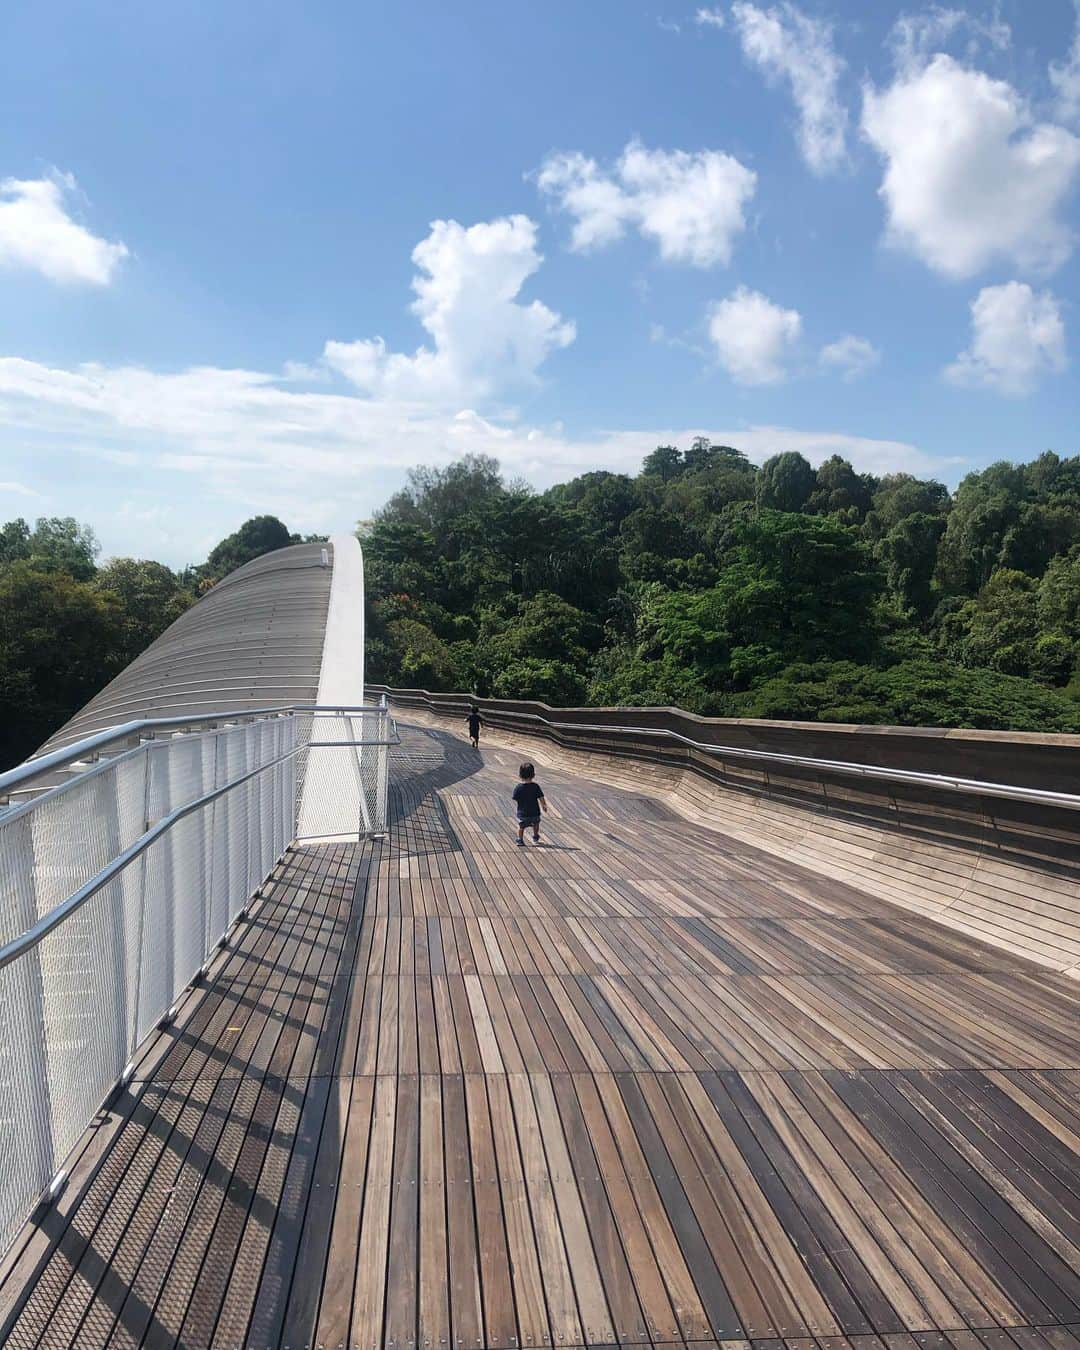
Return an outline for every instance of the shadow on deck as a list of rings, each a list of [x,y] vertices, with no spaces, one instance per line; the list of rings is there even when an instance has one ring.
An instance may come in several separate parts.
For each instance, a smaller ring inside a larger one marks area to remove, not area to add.
[[[541,776],[553,807],[543,847],[518,849],[507,807],[517,761],[506,751],[476,754],[451,734],[408,728],[393,768],[393,828],[387,841],[303,848],[285,860],[241,936],[176,1024],[143,1045],[130,1091],[86,1133],[61,1201],[26,1229],[0,1271],[0,1344],[26,1346],[350,1347],[422,1350],[761,1341],[883,1348],[1042,1350],[1080,1345],[1080,985],[808,871],[692,826],[656,802],[557,772]]]

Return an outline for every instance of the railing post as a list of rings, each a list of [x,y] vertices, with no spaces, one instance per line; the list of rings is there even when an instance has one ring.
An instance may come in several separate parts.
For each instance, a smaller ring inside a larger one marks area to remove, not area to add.
[[[389,714],[386,693],[380,696],[380,711],[377,721],[377,737],[381,743],[378,748],[376,786],[377,795],[374,828],[381,833],[388,829],[388,760]]]

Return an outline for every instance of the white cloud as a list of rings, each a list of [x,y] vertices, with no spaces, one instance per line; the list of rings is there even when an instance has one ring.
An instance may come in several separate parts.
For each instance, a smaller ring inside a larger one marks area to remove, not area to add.
[[[968,36],[965,53],[969,60],[974,59],[981,42],[1000,52],[1007,49],[1012,41],[1011,28],[996,13],[988,19],[982,19],[963,10],[935,4],[916,14],[903,14],[896,21],[889,35],[889,43],[898,66],[908,68],[921,64],[961,34]]]
[[[36,490],[16,481],[0,481],[0,494],[8,493],[9,494],[35,498],[41,498],[42,494]]]
[[[1074,0],[1077,11],[1077,21],[1070,50],[1064,61],[1050,63],[1049,78],[1055,91],[1057,104],[1057,115],[1066,121],[1073,122],[1080,121],[1080,0]]]
[[[823,347],[819,355],[819,363],[828,370],[838,371],[846,381],[853,381],[881,363],[881,353],[868,339],[852,335],[846,335]]]
[[[657,427],[600,430],[594,435],[573,438],[557,426],[537,426],[356,395],[283,386],[278,376],[256,371],[197,367],[174,373],[88,363],[71,369],[50,367],[20,358],[0,358],[0,445],[18,446],[32,432],[39,465],[50,455],[65,465],[58,511],[85,510],[86,478],[74,468],[81,457],[94,462],[93,480],[104,493],[115,478],[117,502],[130,498],[131,474],[155,476],[153,503],[165,507],[168,521],[144,524],[139,535],[131,522],[115,522],[104,546],[110,552],[153,550],[155,531],[171,522],[175,562],[199,553],[192,541],[192,502],[206,528],[232,529],[242,515],[272,510],[303,531],[344,527],[382,502],[406,468],[420,462],[445,464],[470,450],[495,455],[508,471],[543,486],[595,468],[634,472],[657,443],[687,444],[698,433],[738,446],[759,462],[782,449],[796,449],[817,461],[839,451],[864,470],[942,474],[944,464],[911,444],[859,436],[826,428],[819,432],[777,427]]]
[[[576,328],[538,301],[524,303],[518,299],[522,286],[543,262],[536,246],[536,225],[525,216],[517,215],[464,227],[454,221],[434,221],[430,234],[415,247],[412,257],[419,271],[412,284],[417,296],[411,308],[433,340],[433,347],[422,347],[412,354],[390,352],[381,337],[350,342],[328,341],[323,359],[358,387],[372,396],[460,406],[464,402],[486,403],[537,383],[539,368],[550,353],[573,342]]]
[[[1061,126],[1034,122],[1028,105],[1010,84],[961,65],[941,52],[926,63],[902,69],[891,85],[881,92],[868,85],[864,92],[862,131],[886,163],[880,194],[888,212],[888,238],[946,276],[964,278],[1001,259],[1035,271],[1053,270],[1067,259],[1074,244],[1073,233],[1059,214],[1080,168],[1080,140]]]
[[[847,111],[838,96],[838,82],[845,64],[834,48],[831,25],[807,15],[786,0],[781,5],[766,9],[743,0],[736,0],[731,11],[745,56],[774,81],[787,81],[799,115],[798,140],[802,155],[813,172],[823,174],[841,167],[846,158]]]
[[[706,267],[730,261],[734,239],[745,227],[745,208],[755,192],[756,174],[730,155],[716,151],[697,152],[650,150],[637,141],[630,141],[611,172],[602,171],[596,161],[576,152],[549,155],[538,173],[538,186],[575,218],[570,245],[580,252],[600,247],[621,238],[630,227],[657,243],[663,259]]]
[[[77,193],[77,185],[72,175],[57,175],[53,177],[34,180],[3,179],[0,183],[0,265],[35,270],[54,282],[106,285],[111,282],[120,263],[129,253],[124,243],[107,241],[92,234],[70,216],[69,201]]]
[[[760,293],[740,286],[730,297],[714,305],[710,312],[708,330],[719,363],[739,384],[760,385],[780,382],[788,376],[784,361],[801,334],[802,319],[797,311],[782,308]]]
[[[1007,284],[983,288],[972,304],[972,340],[970,348],[962,353],[945,371],[947,380],[962,386],[990,388],[1007,395],[1021,395],[1032,392],[1042,374],[1062,371],[1066,368],[1065,329],[1057,301],[1050,292],[1035,293],[1028,284],[1012,281]]]
[[[711,9],[699,7],[695,14],[694,22],[700,26],[710,26],[722,29],[726,24],[726,18],[722,10],[718,8]]]

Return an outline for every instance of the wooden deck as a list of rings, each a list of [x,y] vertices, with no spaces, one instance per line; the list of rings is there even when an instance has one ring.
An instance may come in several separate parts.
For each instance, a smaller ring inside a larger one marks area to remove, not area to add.
[[[772,856],[688,824],[652,800],[557,773],[539,775],[553,806],[541,848],[516,849],[507,804],[517,765],[504,750],[477,756],[449,734],[408,728],[395,767],[393,836],[382,844],[307,848],[291,856],[206,989],[190,997],[179,1022],[143,1046],[133,1087],[86,1135],[61,1202],[28,1227],[0,1272],[0,1342],[6,1347],[180,1346],[464,1350],[631,1344],[693,1345],[752,1340],[764,1350],[1047,1350],[1080,1344],[1080,986]]]

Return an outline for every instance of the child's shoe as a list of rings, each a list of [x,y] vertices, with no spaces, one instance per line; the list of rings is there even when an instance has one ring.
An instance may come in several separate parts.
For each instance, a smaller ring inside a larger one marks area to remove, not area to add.
[[[525,842],[524,837],[519,837],[516,842],[517,842],[517,846],[521,847],[525,847]]]

